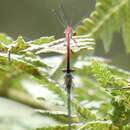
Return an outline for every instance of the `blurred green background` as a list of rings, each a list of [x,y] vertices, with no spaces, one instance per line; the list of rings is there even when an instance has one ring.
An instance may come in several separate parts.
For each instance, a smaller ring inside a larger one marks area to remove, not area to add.
[[[61,24],[60,24],[52,11],[52,9],[54,9],[58,12],[62,11],[59,8],[60,4],[62,4],[65,10],[65,14],[67,15],[68,19],[68,21],[72,20],[74,23],[79,24],[84,17],[88,17],[92,10],[94,10],[95,2],[95,0],[81,0],[83,1],[75,0],[21,0],[0,0],[0,32],[2,32],[6,33],[11,36],[15,39],[20,35],[24,36],[26,40],[29,40],[38,38],[42,36],[48,36],[55,35],[57,39],[58,38],[64,35],[64,33],[63,35],[64,29]],[[125,53],[125,47],[124,47],[122,38],[120,34],[115,34],[111,48],[110,52],[107,54],[105,54],[101,41],[97,41],[96,40],[97,44],[95,55],[98,56],[102,56],[111,60],[112,60],[112,64],[117,65],[115,66],[121,67],[128,70],[130,69],[129,63],[130,55]]]

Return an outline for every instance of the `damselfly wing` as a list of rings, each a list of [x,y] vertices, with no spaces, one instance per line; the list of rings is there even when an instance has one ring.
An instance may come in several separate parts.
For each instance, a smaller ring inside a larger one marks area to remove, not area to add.
[[[61,54],[66,54],[66,50],[67,44],[66,38],[62,38],[51,42],[47,44],[45,44],[38,46],[38,44],[35,48],[35,50],[36,54],[49,53],[53,52]],[[93,51],[95,44],[94,39],[86,36],[85,37],[83,36],[72,36],[72,38],[76,40],[77,46],[74,41],[75,40],[70,39],[70,46],[71,50],[75,53],[85,49],[87,51]],[[30,48],[32,47],[29,48],[30,51],[34,50],[34,47]]]

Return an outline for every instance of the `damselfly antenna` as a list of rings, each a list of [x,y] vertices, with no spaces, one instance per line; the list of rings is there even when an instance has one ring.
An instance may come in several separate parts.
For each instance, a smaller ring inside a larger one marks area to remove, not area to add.
[[[63,21],[58,13],[56,13],[56,9],[55,11],[54,9],[52,10],[58,21],[65,29],[66,27]]]
[[[64,28],[65,29],[69,24],[70,26],[72,22],[70,22],[65,12],[64,8],[62,4],[60,4],[59,9],[59,11],[57,11],[54,9],[52,10],[58,21]]]
[[[61,11],[60,10],[60,15],[66,26],[70,24],[68,20],[69,20],[65,12],[65,10],[62,4],[60,4],[60,7],[59,7]]]

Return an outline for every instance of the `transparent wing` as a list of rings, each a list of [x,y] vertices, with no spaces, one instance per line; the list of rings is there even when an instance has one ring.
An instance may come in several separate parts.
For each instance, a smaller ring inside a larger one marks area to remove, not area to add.
[[[62,38],[51,42],[47,44],[44,44],[40,46],[35,46],[34,48],[34,45],[32,49],[31,47],[27,49],[30,51],[35,51],[36,55],[37,54],[45,53],[54,52],[62,54],[65,54],[66,52],[66,39],[64,38]],[[71,49],[73,52],[77,52],[83,49],[92,50],[94,49],[95,43],[93,38],[87,37],[86,38],[86,34],[85,36],[73,36],[70,42]],[[76,45],[75,43],[76,40]]]

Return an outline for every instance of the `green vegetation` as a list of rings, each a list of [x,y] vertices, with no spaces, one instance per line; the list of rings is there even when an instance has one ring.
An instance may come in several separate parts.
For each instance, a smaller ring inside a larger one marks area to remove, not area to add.
[[[124,70],[120,68],[110,65],[106,59],[95,57],[93,57],[93,53],[95,48],[95,43],[94,38],[101,38],[104,44],[105,50],[109,51],[113,35],[117,31],[121,29],[123,36],[127,52],[130,52],[130,40],[129,36],[130,30],[130,0],[97,0],[96,5],[96,9],[92,13],[89,18],[84,19],[82,25],[78,25],[77,29],[76,29],[78,36],[74,36],[74,37],[78,43],[78,47],[73,46],[72,49],[74,53],[72,53],[72,65],[75,69],[74,76],[74,85],[72,93],[72,130],[130,130],[130,93],[129,88],[124,90],[124,87],[128,87],[128,81],[130,76],[130,72]],[[65,66],[66,61],[64,57],[65,53],[64,38],[56,40],[53,36],[47,37],[42,37],[38,39],[31,41],[26,42],[20,35],[16,40],[5,34],[0,34],[0,96],[14,100],[20,103],[24,104],[33,108],[35,112],[40,114],[42,116],[47,116],[56,120],[58,124],[36,128],[36,130],[68,130],[67,121],[68,121],[66,109],[67,109],[66,103],[67,95],[65,89],[61,86],[64,82],[62,70]],[[23,85],[23,81],[29,81],[35,84],[39,87],[46,88],[52,95],[45,96],[45,94],[37,96],[37,101],[34,95],[30,93],[30,87],[26,88],[24,83]],[[49,64],[47,64],[45,58],[51,60],[50,54],[56,56],[61,56],[61,63],[54,60],[52,61],[55,66],[56,62],[58,65],[54,67]],[[50,100],[51,96],[56,98]],[[31,125],[28,129],[32,129]]]

